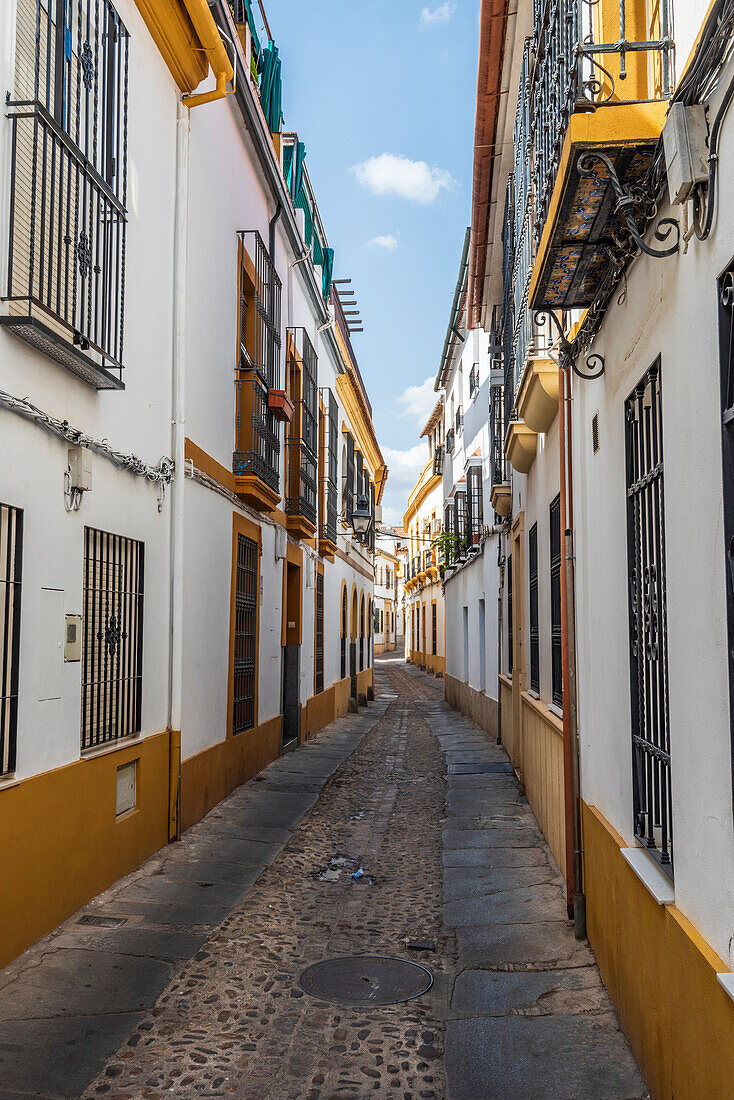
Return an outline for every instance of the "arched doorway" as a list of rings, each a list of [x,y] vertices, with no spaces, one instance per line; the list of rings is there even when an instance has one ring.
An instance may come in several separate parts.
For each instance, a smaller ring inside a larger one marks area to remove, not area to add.
[[[359,646],[359,670],[363,671],[365,666],[364,661],[365,623],[365,600],[364,593],[362,593],[360,603],[360,623]]]

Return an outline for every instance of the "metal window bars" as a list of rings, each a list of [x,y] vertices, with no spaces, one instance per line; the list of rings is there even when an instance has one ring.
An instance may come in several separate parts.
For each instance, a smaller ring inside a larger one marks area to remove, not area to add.
[[[0,650],[0,776],[14,772],[16,764],[16,743],[17,733],[22,569],[23,511],[5,504],[0,504],[0,636],[2,643]]]
[[[1,320],[23,338],[98,388],[120,388],[123,364],[126,232],[129,34],[110,0],[69,0],[55,4],[42,0],[25,0],[18,8],[18,51],[14,97],[7,100],[10,135],[9,237],[6,293],[9,309]]]
[[[453,531],[453,502],[445,505],[444,512],[444,531],[447,536]],[[453,558],[451,539],[447,537],[443,539],[443,559],[442,563],[446,569],[451,565]]]
[[[483,497],[482,470],[481,466],[472,465],[467,472],[467,484],[465,518],[465,532],[466,546],[468,550],[480,544],[483,530]]]
[[[635,834],[671,877],[673,873],[673,829],[670,760],[663,469],[663,454],[660,367],[659,358],[646,373],[625,403],[630,667],[634,821]]]
[[[562,649],[562,630],[561,579],[563,535],[561,527],[560,495],[557,495],[551,503],[549,512],[550,526],[550,593],[551,615],[551,664],[552,702],[560,708],[563,704]]]
[[[514,638],[513,615],[513,554],[507,555],[507,632],[508,654],[508,675],[512,676],[514,669]]]
[[[324,688],[324,578],[323,573],[319,572],[316,578],[315,655],[315,690],[316,694],[323,692]]]
[[[233,472],[238,476],[254,475],[277,492],[279,487],[279,466],[280,440],[277,420],[269,408],[268,397],[270,389],[278,389],[280,381],[280,347],[281,283],[271,259],[258,231],[241,231],[238,235],[243,253],[240,269],[239,308],[239,346],[235,382],[235,450],[233,456]],[[245,252],[251,263],[245,264]]]
[[[466,510],[466,495],[465,491],[456,491],[454,498],[453,530],[455,543],[455,559],[460,562],[464,560],[466,556],[465,520]]]
[[[464,419],[463,416],[463,409],[460,404],[456,410],[455,419],[455,430],[457,436],[462,432]]]
[[[479,363],[474,363],[470,369],[469,378],[469,390],[470,398],[473,398],[478,393],[479,387]]]
[[[538,589],[538,533],[537,522],[529,529],[528,542],[529,580],[529,643],[530,665],[530,689],[536,693],[540,693],[539,638]]]
[[[455,445],[455,432],[453,427],[447,431],[446,436],[446,443],[445,445],[447,454],[453,454]]]
[[[300,515],[315,526],[317,519],[317,486],[318,414],[317,361],[316,353],[304,328],[288,328],[287,333],[287,363],[288,391],[294,403],[295,413],[288,427],[286,439],[287,455],[287,476],[285,510],[287,515]]]
[[[141,730],[143,661],[144,543],[92,528],[85,528],[83,587],[83,608],[84,612],[82,670],[81,741],[82,751],[100,747]]]
[[[234,641],[232,734],[236,735],[254,727],[256,723],[255,705],[256,689],[258,572],[258,546],[255,541],[238,533],[237,548],[235,602],[235,636]]]
[[[354,438],[350,432],[346,432],[346,462],[343,470],[342,481],[342,519],[347,527],[351,528],[354,503],[355,459]]]
[[[434,452],[433,461],[433,476],[440,476],[443,474],[445,453],[443,444],[438,444]]]
[[[322,388],[320,392],[324,410],[324,453],[321,462],[321,495],[323,512],[321,518],[319,535],[321,539],[327,540],[336,545],[338,512],[337,499],[338,464],[338,407],[336,399],[330,388]]]
[[[642,83],[647,91],[632,88],[635,98],[667,97],[671,93],[673,40],[670,33],[670,0],[658,0],[644,21],[643,32],[652,35],[647,39],[628,39],[627,30],[640,24],[632,0],[618,0],[618,35],[610,28],[611,19],[600,20],[593,4],[585,0],[534,0],[534,31],[532,44],[535,57],[531,109],[531,132],[534,149],[534,179],[536,203],[534,226],[536,240],[540,239],[560,163],[565,134],[572,114],[578,105],[586,111],[610,102],[624,102],[624,82],[628,77],[629,55],[642,55],[645,72]],[[600,40],[600,28],[612,32],[608,43]],[[612,74],[611,55],[618,56]]]
[[[347,593],[345,586],[342,595],[341,622],[341,648],[340,677],[342,680],[346,678],[347,672],[347,640],[348,618]]]

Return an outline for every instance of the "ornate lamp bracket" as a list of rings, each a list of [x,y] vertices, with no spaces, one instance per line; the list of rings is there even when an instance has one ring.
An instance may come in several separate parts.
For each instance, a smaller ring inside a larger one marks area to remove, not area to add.
[[[595,165],[601,165],[605,170],[617,199],[616,210],[624,218],[629,234],[642,252],[654,258],[663,258],[674,254],[679,250],[680,228],[676,218],[661,218],[654,230],[654,238],[665,243],[673,232],[676,237],[673,244],[661,249],[653,248],[644,241],[634,218],[634,211],[639,208],[641,197],[632,194],[624,189],[617,174],[615,166],[607,155],[599,152],[585,152],[580,155],[577,162],[577,167],[580,177],[593,178],[595,174]],[[653,216],[655,208],[653,203]]]
[[[558,336],[559,364],[564,370],[570,368],[579,377],[586,380],[598,379],[604,374],[605,364],[603,356],[594,353],[587,356],[585,360],[585,369],[580,368],[577,364],[572,345],[568,340],[561,324],[554,312],[547,310],[535,312],[535,320],[538,327],[544,327],[548,318],[552,322]]]

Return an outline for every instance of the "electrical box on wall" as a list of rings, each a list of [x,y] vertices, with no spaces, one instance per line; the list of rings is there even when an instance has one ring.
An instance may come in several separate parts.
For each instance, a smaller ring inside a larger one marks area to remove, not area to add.
[[[81,660],[82,629],[81,628],[82,620],[80,615],[71,614],[67,614],[65,620],[65,633],[64,660],[67,662],[77,662]]]
[[[690,198],[696,185],[705,182],[709,176],[707,139],[708,131],[705,109],[701,104],[686,106],[682,103],[673,103],[670,108],[663,130],[663,140],[669,195],[671,204],[682,204]]]
[[[88,448],[80,446],[71,446],[68,451],[68,457],[70,481],[70,488],[78,490],[87,491],[92,490],[92,455]]]
[[[136,785],[138,760],[134,760],[117,768],[116,779],[116,816],[119,817],[136,809]]]

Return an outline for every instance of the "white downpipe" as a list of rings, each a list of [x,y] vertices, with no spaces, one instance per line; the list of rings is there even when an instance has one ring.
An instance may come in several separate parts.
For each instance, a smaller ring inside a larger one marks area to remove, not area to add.
[[[175,475],[172,487],[171,526],[171,647],[169,726],[172,730],[181,731],[182,716],[183,643],[185,443],[185,335],[187,267],[188,208],[190,132],[188,108],[179,100],[177,118],[175,233],[174,260],[172,419],[172,452],[175,462]]]

